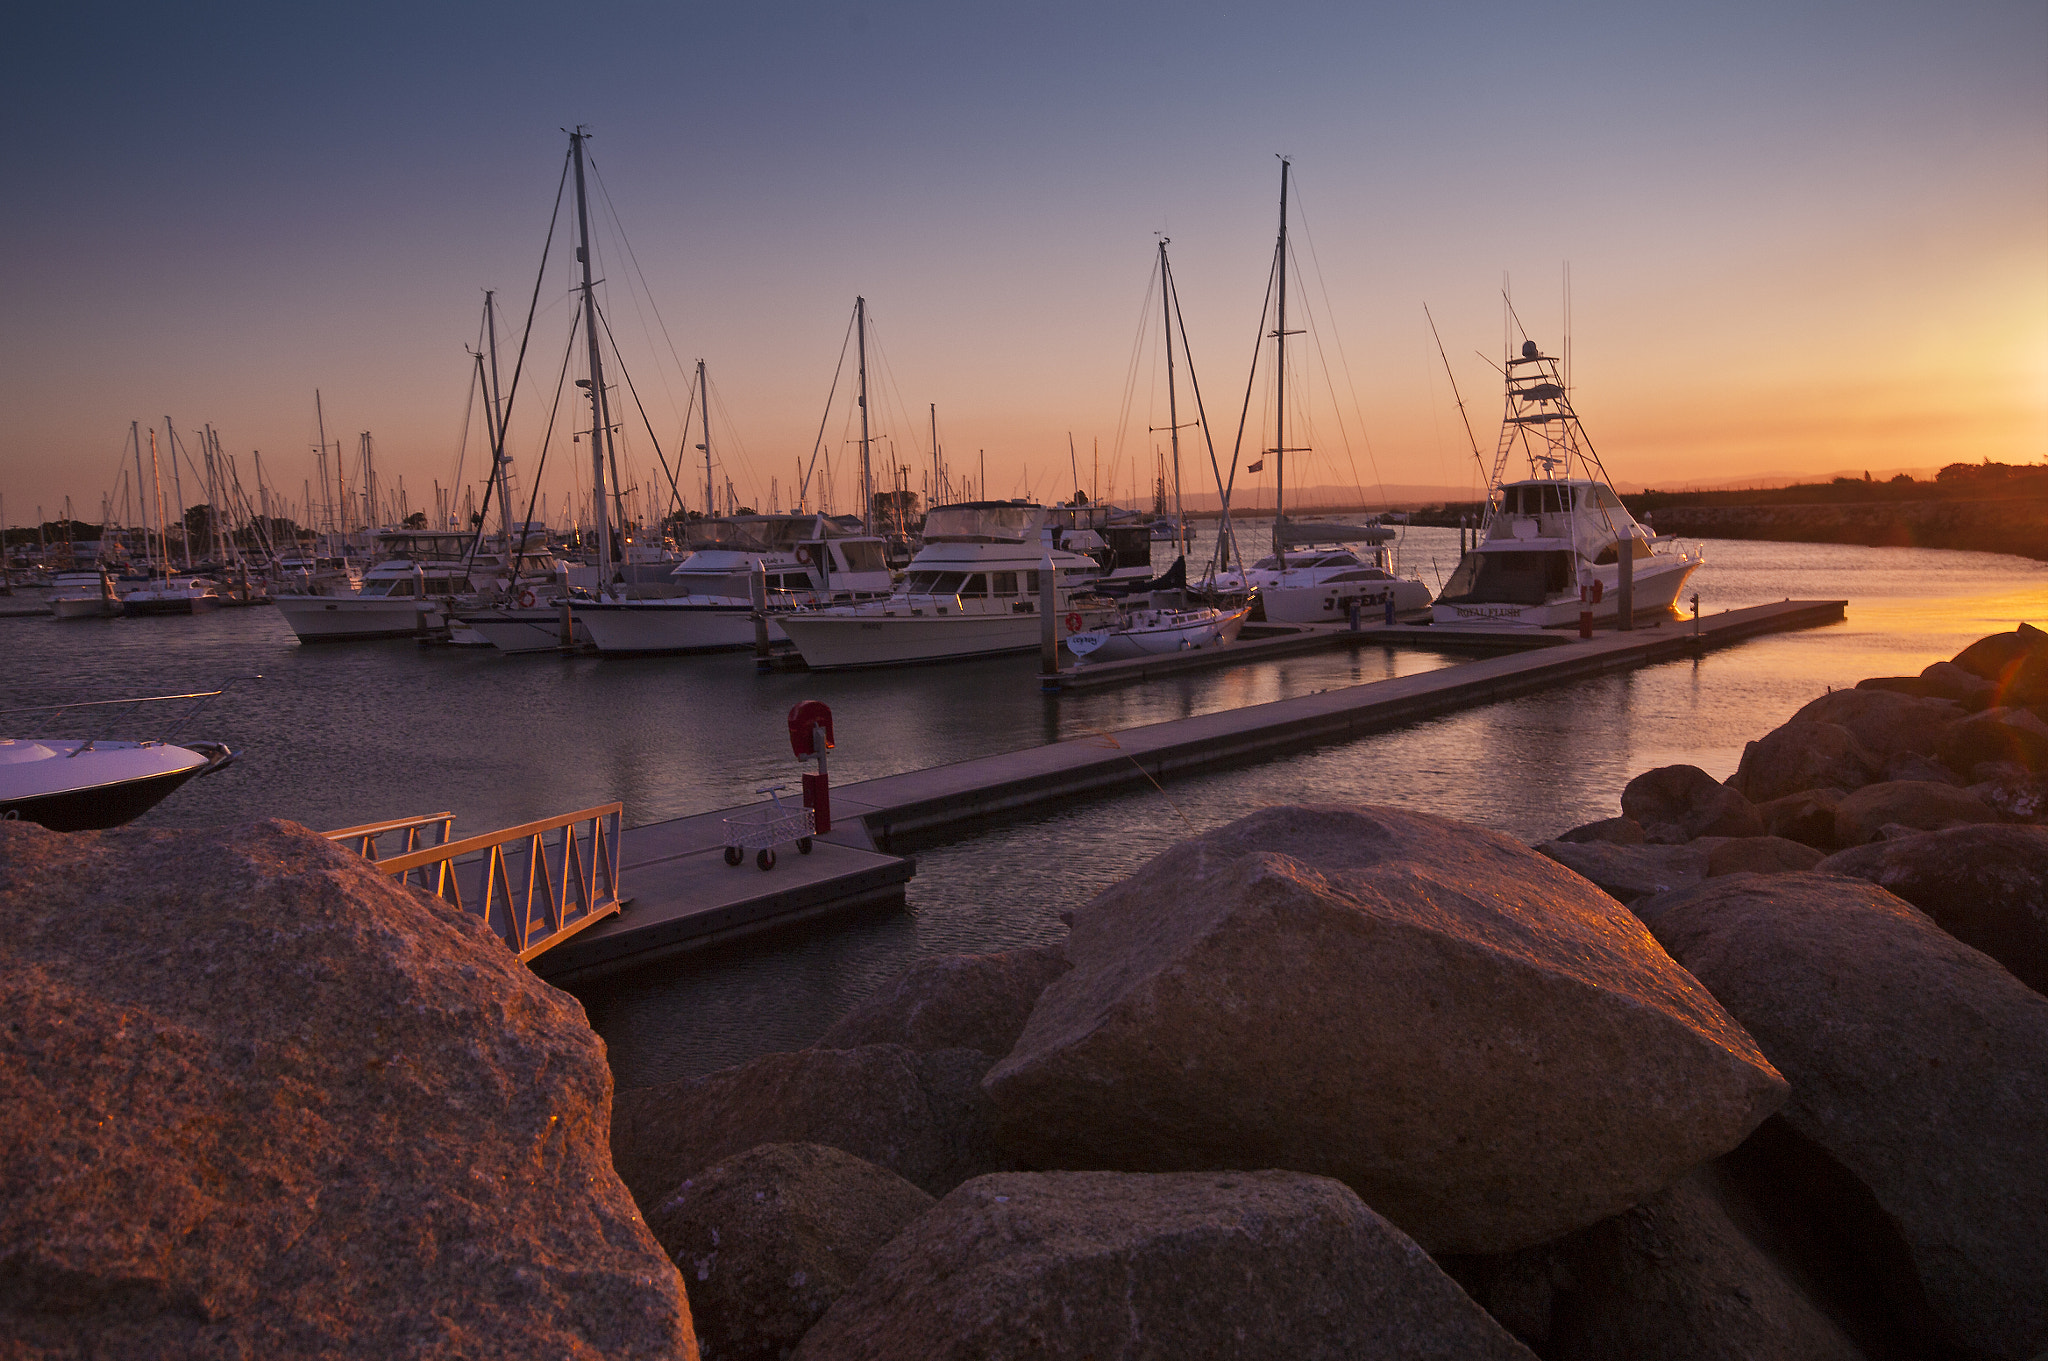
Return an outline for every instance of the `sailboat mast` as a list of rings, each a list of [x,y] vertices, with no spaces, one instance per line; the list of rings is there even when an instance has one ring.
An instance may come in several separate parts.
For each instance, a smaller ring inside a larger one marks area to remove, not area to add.
[[[606,499],[606,447],[609,435],[591,269],[583,144],[587,135],[581,128],[570,134],[574,156],[579,236],[577,255],[581,268],[581,286],[587,343],[592,426],[593,491],[592,510],[598,545],[598,575],[600,595],[611,582],[611,544]]]
[[[170,569],[168,549],[164,526],[164,506],[160,475],[160,466],[156,434],[153,428],[149,433],[153,495],[157,514],[159,555],[162,574],[166,580]]]
[[[939,503],[942,491],[939,447],[936,430],[936,405],[932,402],[929,406],[933,459],[933,472],[931,502],[934,506]]]
[[[697,364],[702,442],[700,446],[705,452],[706,476],[706,519],[712,518],[716,514],[715,501],[716,496],[708,419],[708,381],[705,362],[701,357]]]
[[[1282,528],[1284,523],[1285,415],[1285,341],[1286,333],[1287,199],[1290,162],[1282,156],[1279,234],[1277,247],[1278,303],[1275,358],[1276,456],[1276,508],[1273,532],[1274,549],[1278,566],[1283,572],[1286,567]]]
[[[184,518],[185,506],[182,495],[182,481],[177,454],[177,445],[171,419],[166,415],[166,448],[173,466],[175,500],[180,510],[181,542],[185,568],[189,571],[193,566],[189,536]]]
[[[1161,236],[1159,245],[1163,323],[1169,402],[1169,427],[1175,498],[1174,506],[1176,551],[1184,556],[1187,550],[1185,519],[1181,496],[1181,476],[1176,393],[1173,353],[1173,328],[1171,279],[1167,253],[1168,238]]]
[[[495,325],[494,290],[486,290],[486,318],[489,356],[490,402],[494,414],[493,427],[493,472],[496,477],[501,516],[501,527],[506,553],[515,553],[510,530],[510,491],[506,476],[506,412],[502,401]]]
[[[858,346],[859,405],[861,416],[861,483],[863,491],[863,509],[862,518],[865,534],[874,534],[872,475],[870,457],[870,436],[868,414],[867,370],[865,352],[865,307],[864,296],[856,296],[856,323]]]

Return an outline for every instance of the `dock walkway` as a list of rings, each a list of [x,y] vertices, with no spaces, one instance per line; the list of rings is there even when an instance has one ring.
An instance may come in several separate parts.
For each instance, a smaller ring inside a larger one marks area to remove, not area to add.
[[[834,831],[805,858],[786,848],[772,871],[726,866],[721,855],[723,810],[631,829],[622,835],[622,880],[633,901],[625,913],[585,932],[535,963],[547,977],[570,983],[656,956],[899,896],[915,864],[890,852],[915,840],[1077,795],[1094,794],[1289,748],[1338,741],[1526,693],[1730,645],[1759,635],[1826,625],[1845,618],[1846,601],[1784,601],[1701,618],[1624,632],[1608,631],[1586,641],[1568,635],[1482,630],[1395,625],[1356,635],[1362,642],[1402,642],[1439,648],[1515,646],[1515,650],[1431,671],[962,761],[833,788]]]

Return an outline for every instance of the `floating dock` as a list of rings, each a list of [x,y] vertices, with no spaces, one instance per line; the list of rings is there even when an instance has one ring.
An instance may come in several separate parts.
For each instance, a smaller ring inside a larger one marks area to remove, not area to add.
[[[1449,650],[1486,650],[1494,653],[1437,670],[984,757],[838,786],[831,791],[836,830],[805,857],[786,846],[771,871],[726,865],[722,853],[725,810],[631,829],[622,834],[622,884],[631,901],[626,911],[534,961],[543,976],[567,985],[657,958],[841,911],[900,899],[915,862],[892,852],[930,836],[1044,804],[1298,747],[1340,741],[1534,691],[1731,645],[1762,634],[1824,626],[1845,618],[1846,601],[1787,601],[1623,632],[1608,630],[1589,640],[1554,631],[1395,625],[1295,641],[1315,647],[1397,642]]]

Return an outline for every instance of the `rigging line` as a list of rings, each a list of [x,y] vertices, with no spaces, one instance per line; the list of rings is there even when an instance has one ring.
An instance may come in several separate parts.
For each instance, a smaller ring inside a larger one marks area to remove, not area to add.
[[[1227,540],[1234,557],[1236,550],[1234,532],[1227,517],[1228,497],[1223,492],[1223,482],[1194,364],[1185,329],[1185,320],[1178,301],[1177,285],[1170,274],[1170,264],[1165,271],[1164,285],[1173,302],[1175,316],[1182,343],[1182,352],[1196,404],[1198,421],[1209,456],[1225,515],[1219,527],[1218,548]],[[1212,551],[1211,562],[1216,560]]]
[[[1336,324],[1336,313],[1328,292],[1327,280],[1321,268],[1297,176],[1295,180],[1296,217],[1308,242],[1319,289],[1324,299],[1326,315],[1329,319],[1332,341],[1339,354],[1341,367],[1345,375],[1353,410],[1357,414],[1361,429],[1361,437],[1383,501],[1387,499],[1386,487],[1365,424],[1363,405],[1358,396],[1355,378],[1349,366],[1348,355]],[[1325,362],[1325,379],[1335,403],[1334,385]],[[1319,333],[1316,337],[1319,355],[1321,351],[1321,338]],[[1341,409],[1339,413],[1340,432],[1344,430]],[[1350,451],[1346,435],[1347,456]],[[1354,462],[1353,470],[1355,482],[1356,474]],[[1357,488],[1362,495],[1362,485]]]
[[[1223,493],[1226,505],[1233,490],[1242,450],[1242,441],[1249,410],[1249,402],[1256,380],[1259,354],[1265,338],[1266,320],[1272,313],[1273,294],[1280,261],[1277,245],[1272,264],[1269,268],[1268,286],[1257,331],[1254,353],[1248,374],[1247,386],[1232,456],[1229,482]]]
[[[728,406],[723,402],[722,389],[714,391],[710,389],[707,370],[705,401],[708,407],[715,403],[717,417],[727,431],[726,438],[727,444],[733,448],[743,478],[754,483],[756,492],[752,499],[763,504],[759,476],[752,467],[751,456],[739,432],[738,422],[734,419]]]
[[[1154,261],[1148,271],[1146,290],[1140,308],[1140,320],[1135,332],[1131,355],[1127,366],[1118,420],[1116,440],[1113,446],[1113,467],[1121,454],[1128,425],[1138,371],[1144,350],[1144,340],[1149,331],[1151,299],[1160,273],[1159,265]]]
[[[678,372],[682,372],[684,367],[651,290],[646,288],[646,277],[616,209],[595,158],[586,154],[586,160],[598,185],[601,196],[617,230],[635,275],[640,280],[647,297],[649,310],[653,312],[658,326],[675,362]],[[665,392],[673,408],[673,395],[667,384],[666,374],[657,368],[657,374],[663,379]]]
[[[836,395],[837,384],[843,373],[844,363],[853,332],[854,317],[850,315],[842,341],[842,346],[821,420],[810,463],[804,474],[799,492],[800,502],[807,497],[810,482],[823,446],[823,436]]]
[[[1475,463],[1482,477],[1488,477],[1488,471],[1480,454],[1476,439],[1469,422],[1469,416],[1456,385],[1455,378],[1431,314],[1425,303],[1425,315],[1440,353],[1467,435]]]
[[[672,490],[672,506],[680,506],[680,494],[675,473],[670,470],[665,457],[659,446],[659,438],[655,433],[628,370],[619,356],[615,338],[612,333],[605,310],[600,307],[596,309],[598,318],[605,330],[606,338],[613,345],[614,357],[620,374],[624,379],[649,435],[660,467],[669,480]]]
[[[463,410],[463,423],[458,449],[458,461],[454,489],[462,487],[462,473],[466,463],[467,445],[472,417],[475,407],[479,373],[478,366],[473,363],[471,367],[470,383]],[[337,462],[342,458],[337,450]]]
[[[560,410],[562,392],[566,384],[566,374],[576,347],[577,331],[582,319],[580,298],[574,308],[567,342],[564,347],[563,360],[547,427],[542,441],[529,499],[529,505],[522,525],[519,551],[523,553],[527,536],[527,527],[531,524],[535,504],[539,496],[553,430]]]
[[[1326,389],[1332,400],[1333,413],[1339,427],[1340,437],[1355,490],[1361,502],[1366,499],[1356,466],[1356,460],[1342,403],[1336,391],[1324,347],[1323,335],[1312,310],[1304,307],[1309,331],[1322,367]],[[1369,436],[1365,429],[1362,411],[1358,411],[1355,389],[1351,395],[1360,425],[1360,443],[1365,449],[1380,489],[1382,502],[1386,499],[1385,484],[1379,473]],[[1312,418],[1305,404],[1300,420],[1313,431]],[[1341,338],[1336,336],[1333,319],[1331,328],[1333,340],[1339,347],[1341,364]],[[1312,446],[1316,442],[1312,437],[1309,442]]]

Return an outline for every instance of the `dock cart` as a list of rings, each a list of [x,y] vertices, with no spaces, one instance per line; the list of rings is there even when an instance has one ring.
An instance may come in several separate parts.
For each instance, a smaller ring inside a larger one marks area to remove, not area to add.
[[[776,847],[794,843],[800,853],[808,855],[812,852],[814,827],[812,809],[781,804],[779,794],[787,785],[757,787],[755,793],[769,793],[771,803],[745,810],[722,820],[725,831],[724,858],[729,867],[743,864],[746,850],[754,850],[756,865],[765,872],[776,864]]]

